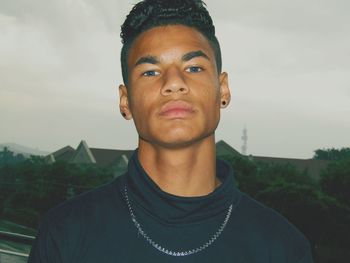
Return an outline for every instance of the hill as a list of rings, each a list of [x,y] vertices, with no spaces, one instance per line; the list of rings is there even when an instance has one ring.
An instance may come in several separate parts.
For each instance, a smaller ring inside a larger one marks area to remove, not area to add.
[[[33,148],[21,145],[14,143],[2,143],[4,144],[0,144],[0,151],[1,151],[6,147],[11,151],[15,153],[16,154],[22,154],[26,157],[28,157],[31,155],[41,155],[41,156],[49,154],[48,152],[42,151],[36,148]]]

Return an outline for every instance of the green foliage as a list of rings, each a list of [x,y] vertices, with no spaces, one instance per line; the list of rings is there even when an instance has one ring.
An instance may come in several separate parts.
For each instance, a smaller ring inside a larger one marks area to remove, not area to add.
[[[236,182],[237,186],[242,190],[247,193],[251,193],[255,192],[255,189],[249,189],[254,185],[250,182],[256,180],[256,175],[258,170],[258,166],[252,161],[245,157],[237,155],[227,155],[220,157],[230,163],[234,169],[234,175]],[[254,186],[258,185],[257,181]]]
[[[346,158],[348,159],[343,159],[339,161],[334,161],[330,163],[326,169],[322,172],[321,177],[320,184],[323,191],[330,195],[334,197],[340,202],[344,203],[350,207],[350,158]]]
[[[279,183],[287,182],[313,186],[316,188],[317,182],[313,179],[306,173],[302,173],[298,171],[295,167],[289,164],[281,165],[280,164],[255,162],[246,157],[242,156],[224,156],[223,158],[231,164],[234,169],[234,174],[237,184],[242,191],[245,192],[254,197],[256,197],[259,191],[268,187],[273,186]]]
[[[19,224],[31,226],[36,226],[37,224],[37,219],[39,216],[38,212],[34,210],[29,207],[21,207],[19,208],[7,207],[5,211],[6,219]]]
[[[316,182],[305,172],[300,172],[293,166],[288,164],[282,165],[259,163],[253,161],[246,157],[237,155],[223,157],[232,164],[237,185],[240,189],[268,206],[273,208],[285,216],[305,234],[313,244],[318,244],[346,248],[350,246],[350,158],[337,157],[336,161],[331,162],[327,168],[322,174],[320,182]],[[112,171],[95,165],[80,165],[63,162],[58,162],[48,165],[43,158],[34,156],[28,159],[17,162],[9,162],[14,155],[7,151],[2,151],[1,155],[4,161],[0,164],[0,217],[28,226],[35,228],[40,218],[47,210],[68,199],[113,179]],[[333,150],[329,151],[335,156],[334,152],[338,151],[344,154],[346,150]],[[318,158],[322,155],[319,151]]]
[[[270,163],[257,163],[243,156],[225,156],[224,159],[230,162],[234,169],[234,173],[239,188],[246,193],[268,206],[274,209],[283,215],[303,232],[313,244],[319,244],[342,248],[346,248],[350,247],[350,210],[343,200],[349,200],[349,178],[350,162],[344,161],[337,162],[328,167],[321,181],[322,186],[308,175],[307,172],[300,172],[293,166],[289,164],[281,165]]]
[[[350,222],[349,218],[350,212],[349,208],[343,205],[333,198],[320,191],[315,187],[311,185],[302,185],[295,183],[285,182],[281,182],[260,191],[257,195],[257,199],[263,203],[275,209],[287,218],[305,234],[313,244],[321,243],[338,247],[348,247],[350,244],[349,233],[350,235],[349,226]]]
[[[21,162],[25,160],[25,158],[22,154],[18,154],[16,155],[6,147],[5,146],[1,152],[0,150],[0,165],[8,164],[12,164]]]
[[[17,163],[0,165],[0,216],[21,224],[36,228],[41,216],[51,208],[64,201],[76,195],[112,180],[113,176],[111,171],[94,165],[79,165],[62,162],[56,162],[52,164],[47,164],[43,158],[34,156],[22,162]]]
[[[328,167],[321,173],[321,177],[320,184],[322,191],[329,196],[331,196],[335,201],[331,209],[331,215],[329,222],[334,228],[336,233],[333,233],[333,240],[335,235],[337,239],[336,243],[342,243],[341,247],[342,246],[350,247],[350,190],[350,157],[337,160],[329,163]],[[330,234],[329,239],[332,240],[332,236]]]
[[[314,159],[323,160],[329,160],[333,161],[336,160],[340,160],[348,158],[350,158],[350,148],[344,148],[338,149],[333,148],[329,149],[321,149],[315,150]]]

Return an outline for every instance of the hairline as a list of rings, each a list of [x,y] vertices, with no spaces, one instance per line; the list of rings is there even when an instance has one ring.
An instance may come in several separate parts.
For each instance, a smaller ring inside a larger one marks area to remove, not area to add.
[[[214,33],[211,38],[201,30],[197,27],[193,25],[189,25],[184,23],[178,22],[168,22],[170,23],[158,24],[160,25],[155,25],[148,27],[147,26],[141,31],[133,37],[128,41],[123,44],[121,51],[121,59],[122,75],[124,84],[128,89],[129,83],[129,71],[128,60],[130,51],[138,38],[144,33],[152,29],[159,27],[173,26],[180,25],[188,27],[194,29],[202,35],[208,42],[214,54],[214,58],[217,69],[217,73],[221,75],[222,69],[222,65],[221,50],[220,43]],[[125,66],[128,74],[127,75],[125,80],[124,78],[124,74],[123,63],[127,64]],[[215,45],[217,44],[218,50],[216,50]],[[125,53],[125,60],[123,60],[123,57]],[[218,65],[218,62],[220,62],[221,66]],[[218,54],[218,58],[217,60],[217,56]],[[217,43],[215,43],[216,40]]]

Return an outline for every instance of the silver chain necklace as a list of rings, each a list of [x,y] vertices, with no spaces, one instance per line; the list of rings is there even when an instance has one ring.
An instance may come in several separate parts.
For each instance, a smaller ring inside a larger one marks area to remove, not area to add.
[[[131,219],[137,229],[139,234],[141,234],[142,237],[146,239],[146,241],[156,249],[161,252],[168,255],[173,256],[187,256],[198,253],[207,248],[220,236],[224,229],[230,218],[233,206],[232,203],[229,207],[225,218],[223,222],[218,229],[211,237],[207,242],[196,248],[190,250],[184,251],[173,251],[165,248],[154,241],[145,233],[140,224],[137,220],[132,208],[131,205],[128,195],[127,188],[125,184],[125,199],[130,213]]]

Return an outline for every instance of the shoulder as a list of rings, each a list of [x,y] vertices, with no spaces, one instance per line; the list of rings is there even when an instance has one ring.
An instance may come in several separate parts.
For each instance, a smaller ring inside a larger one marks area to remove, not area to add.
[[[79,249],[83,249],[87,242],[91,242],[91,236],[107,235],[109,230],[107,226],[112,225],[111,221],[116,222],[123,219],[123,211],[125,211],[125,203],[123,199],[121,188],[125,176],[123,175],[107,184],[103,185],[80,195],[57,206],[48,211],[41,222],[37,236],[31,251],[30,262],[46,262],[57,262],[53,259],[60,259],[59,262],[74,262],[79,253]]]
[[[107,209],[111,206],[118,206],[122,205],[122,199],[121,186],[124,179],[125,175],[123,175],[106,184],[100,186],[94,189],[90,190],[64,202],[49,210],[45,216],[46,220],[51,220],[55,221],[64,222],[68,220],[78,220],[82,217],[87,218],[85,217],[93,216],[93,213],[101,212],[105,209]]]
[[[297,262],[303,258],[303,257],[310,256],[310,243],[297,227],[296,227],[280,214],[274,210],[266,206],[247,195],[242,193],[240,203],[237,208],[237,212],[240,216],[241,223],[244,224],[250,234],[255,236],[259,241],[263,243],[265,248],[269,251],[271,262]]]
[[[54,238],[65,239],[69,236],[73,240],[88,232],[89,229],[95,229],[100,228],[105,225],[107,221],[113,219],[118,220],[123,213],[121,212],[125,210],[125,203],[121,189],[125,175],[123,175],[106,184],[86,192],[62,203],[48,211],[44,217],[40,225],[40,229],[46,229],[45,232],[50,233]]]

